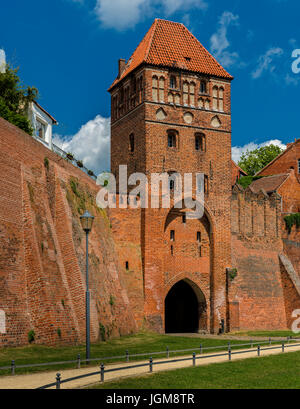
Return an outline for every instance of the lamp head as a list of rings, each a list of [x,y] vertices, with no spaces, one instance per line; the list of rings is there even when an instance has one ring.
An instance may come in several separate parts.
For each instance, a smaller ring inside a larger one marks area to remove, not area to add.
[[[93,217],[88,211],[85,211],[85,212],[80,218],[81,225],[83,229],[86,233],[89,233],[91,231],[94,219],[94,215]]]

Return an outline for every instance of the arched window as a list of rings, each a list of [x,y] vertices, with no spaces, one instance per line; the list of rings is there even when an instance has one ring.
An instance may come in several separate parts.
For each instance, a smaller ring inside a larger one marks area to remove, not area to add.
[[[159,100],[160,102],[164,102],[164,93],[165,81],[164,77],[160,77],[159,82]]]
[[[176,105],[180,105],[180,94],[175,94],[175,103]]]
[[[225,88],[221,87],[219,89],[219,109],[220,111],[224,111],[224,89]]]
[[[175,89],[176,89],[176,77],[173,75],[171,75],[170,80],[170,88]]]
[[[176,137],[176,132],[172,130],[171,130],[167,132],[167,146],[170,148],[175,148],[177,144]]]
[[[189,86],[188,82],[185,81],[183,84],[183,103],[184,105],[188,105],[189,99]]]
[[[203,98],[199,98],[198,101],[198,107],[202,109],[204,108],[204,102]]]
[[[152,79],[152,99],[154,102],[158,102],[158,78],[157,76],[153,76]]]
[[[189,94],[190,98],[190,102],[189,100],[191,106],[194,106],[195,104],[195,83],[193,82],[191,82],[189,87],[190,95]]]
[[[196,133],[195,136],[195,150],[205,152],[206,150],[206,136],[204,134],[200,133]]]
[[[208,110],[210,109],[210,103],[209,99],[206,99],[205,102],[205,109]]]
[[[219,87],[215,86],[213,88],[213,110],[218,110],[218,88]]]
[[[205,81],[201,81],[200,84],[200,93],[202,94],[206,94],[207,90],[206,89],[206,83]]]
[[[134,133],[130,134],[129,139],[129,150],[130,152],[134,152],[134,147],[135,149],[134,142],[134,134],[132,134]]]
[[[170,104],[174,104],[174,98],[172,93],[170,91],[168,94],[168,103]]]

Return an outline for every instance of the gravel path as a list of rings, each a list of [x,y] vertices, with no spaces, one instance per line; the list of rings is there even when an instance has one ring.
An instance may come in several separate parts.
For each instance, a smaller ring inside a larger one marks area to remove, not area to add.
[[[0,377],[0,389],[34,389],[46,384],[55,382],[56,371],[24,375],[6,376]],[[125,368],[121,371],[105,373],[105,381],[129,376],[144,375],[149,373],[149,366],[145,367],[126,369],[128,366],[140,363],[150,363],[147,360],[137,362],[112,364],[105,365],[105,369],[116,367],[120,367]],[[163,371],[192,366],[192,354],[185,356],[191,359],[187,361],[168,363],[155,365],[155,362],[161,362],[166,360],[166,358],[158,359],[154,359],[153,372]],[[61,389],[70,389],[82,387],[100,382],[100,374],[77,380],[71,381],[61,385]],[[63,369],[60,371],[62,380],[72,377],[85,374],[92,372],[99,371],[99,367],[92,366],[88,368],[74,369]],[[219,357],[212,357],[204,359],[196,359],[196,365],[206,365],[212,363],[228,361],[228,355]],[[257,348],[253,348],[250,352],[246,352],[242,354],[232,354],[231,360],[243,359],[253,357],[257,357]],[[281,346],[278,349],[262,350],[260,355],[264,356],[282,353]],[[285,348],[285,353],[300,351],[300,346],[293,346],[290,344],[289,348]],[[249,351],[249,349],[242,349],[238,351]],[[208,353],[200,355],[202,356],[211,355]],[[266,345],[261,348],[267,348],[270,346]],[[232,352],[236,351],[234,348]]]

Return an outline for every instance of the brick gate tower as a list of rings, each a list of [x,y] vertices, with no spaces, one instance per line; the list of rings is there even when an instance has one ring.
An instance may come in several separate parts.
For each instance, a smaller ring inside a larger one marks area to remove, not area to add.
[[[140,238],[142,253],[144,316],[150,328],[162,332],[217,332],[223,319],[226,327],[226,268],[231,266],[230,198],[231,194],[231,121],[230,90],[232,77],[225,70],[187,29],[183,24],[156,19],[149,30],[128,61],[120,59],[118,76],[109,89],[111,96],[111,171],[118,177],[119,165],[127,165],[129,175],[134,172],[143,172],[150,179],[150,173],[203,173],[205,189],[205,213],[201,220],[186,218],[186,208],[176,209],[173,202],[169,209],[143,209],[140,213]]]

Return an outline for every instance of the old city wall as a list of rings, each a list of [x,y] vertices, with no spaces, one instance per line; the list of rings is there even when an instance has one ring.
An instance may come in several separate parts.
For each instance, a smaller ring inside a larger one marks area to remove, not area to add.
[[[283,246],[281,238],[281,198],[275,193],[269,196],[262,191],[257,194],[253,193],[250,188],[244,190],[236,185],[233,190],[231,206],[232,212],[231,219],[232,233],[232,266],[234,270],[228,271],[228,307],[230,319],[230,330],[257,329],[285,329],[288,325],[285,301],[286,297],[284,290],[285,279],[282,275],[282,267],[278,256],[283,253]]]
[[[85,338],[85,234],[81,229],[79,217],[86,208],[95,216],[94,226],[89,238],[90,248],[89,255],[91,302],[91,339],[94,341],[100,338],[115,337],[136,331],[137,327],[127,290],[118,257],[117,248],[112,237],[112,225],[105,210],[97,208],[95,201],[98,187],[95,182],[81,171],[14,126],[0,118],[0,234],[1,238],[0,257],[0,308],[1,312],[0,345],[20,345],[28,343],[28,332],[34,331],[36,343],[54,344],[82,342]]]

